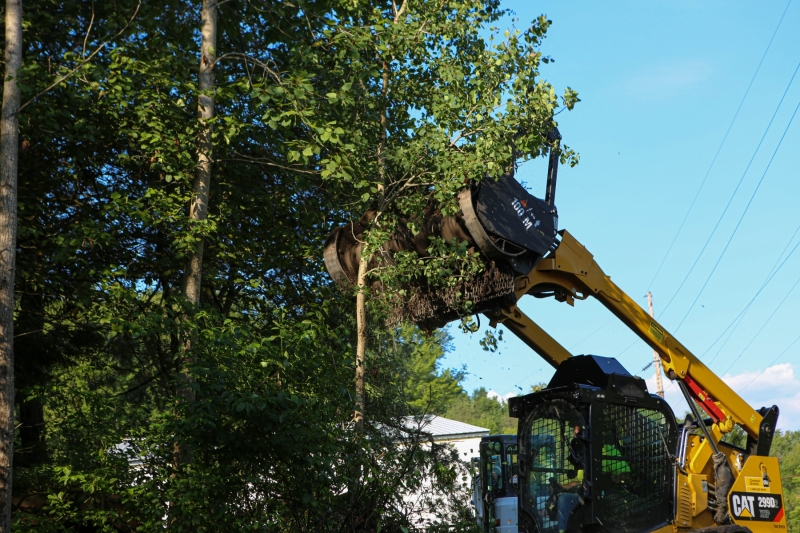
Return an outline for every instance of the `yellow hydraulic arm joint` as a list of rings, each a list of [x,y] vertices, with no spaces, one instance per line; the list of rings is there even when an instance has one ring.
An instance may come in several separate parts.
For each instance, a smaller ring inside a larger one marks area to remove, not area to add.
[[[695,399],[714,421],[714,435],[717,440],[738,424],[754,439],[758,439],[762,415],[756,411],[612,281],[595,262],[592,254],[567,231],[561,231],[561,240],[556,250],[545,256],[529,274],[518,277],[516,281],[517,300],[526,294],[540,295],[553,295],[556,299],[574,305],[574,299],[585,299],[590,295],[597,299],[660,355],[667,378],[684,380]],[[503,323],[552,365],[557,366],[571,354],[515,307],[499,312],[489,318]]]

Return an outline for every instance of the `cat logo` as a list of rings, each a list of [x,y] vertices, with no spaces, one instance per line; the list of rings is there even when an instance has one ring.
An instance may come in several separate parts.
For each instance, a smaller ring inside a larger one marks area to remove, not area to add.
[[[780,522],[784,519],[784,514],[781,496],[777,494],[750,494],[743,492],[732,492],[730,495],[730,509],[735,519],[751,521]]]
[[[734,516],[738,518],[753,518],[755,514],[755,496],[733,495],[731,499],[732,509]]]

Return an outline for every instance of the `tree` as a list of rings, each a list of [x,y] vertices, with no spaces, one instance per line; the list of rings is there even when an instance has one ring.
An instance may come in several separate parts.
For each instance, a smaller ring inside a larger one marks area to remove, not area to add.
[[[182,318],[187,322],[186,337],[183,341],[182,367],[180,378],[182,382],[177,393],[182,401],[190,403],[195,399],[190,368],[193,363],[191,349],[194,327],[193,322],[197,311],[200,306],[204,241],[202,225],[207,218],[212,169],[212,126],[210,122],[214,116],[214,101],[217,25],[217,0],[203,0],[201,12],[201,47],[200,51],[197,113],[199,121],[195,175],[189,209],[189,223],[192,240],[183,275],[183,295],[187,302],[190,312]],[[181,464],[191,463],[191,451],[177,441],[175,454],[176,470]]]
[[[550,22],[542,16],[524,31],[510,32],[497,44],[483,40],[481,30],[504,15],[497,1],[452,3],[379,3],[340,8],[307,52],[310,60],[326,64],[331,77],[295,79],[291,88],[284,83],[270,100],[269,125],[289,137],[291,132],[304,131],[310,134],[287,143],[286,165],[310,171],[320,170],[329,187],[334,190],[355,220],[366,212],[357,278],[356,413],[363,412],[363,374],[360,362],[364,357],[366,287],[375,281],[392,294],[402,296],[408,282],[422,279],[433,287],[453,286],[482,268],[464,244],[432,238],[420,245],[426,253],[395,253],[389,262],[378,253],[402,222],[415,236],[426,223],[419,214],[431,209],[446,216],[457,212],[456,194],[468,184],[510,172],[519,161],[538,156],[549,148],[548,138],[559,105],[571,109],[577,100],[576,92],[566,89],[561,105],[551,86],[537,77],[539,64],[550,61],[537,50]],[[570,150],[564,146],[564,159],[573,161]],[[345,136],[344,126],[356,134]],[[367,267],[374,256],[377,265]],[[501,37],[496,30],[490,40]]]
[[[214,98],[217,28],[217,9],[216,0],[204,0],[201,12],[201,49],[200,53],[197,114],[200,124],[198,131],[197,154],[197,163],[193,187],[193,194],[189,210],[189,218],[195,226],[207,219],[208,211],[208,203],[212,166],[212,128],[210,122],[214,115]],[[202,268],[204,241],[201,233],[195,238],[194,249],[189,256],[184,274],[184,297],[195,307],[199,306],[202,280]]]
[[[22,0],[7,0],[5,6],[5,65],[2,108],[0,119],[0,513],[0,532],[11,532],[12,476],[15,402],[14,365],[14,294],[17,230],[17,184],[19,137],[18,133],[20,98],[18,77],[22,56]]]
[[[459,398],[447,409],[446,417],[489,429],[492,434],[517,434],[517,420],[508,416],[508,407],[506,402],[488,396],[486,389],[482,387],[475,390],[471,397],[464,396]]]
[[[778,431],[774,434],[771,454],[779,459],[783,489],[785,512],[787,523],[788,531],[800,531],[800,431]]]
[[[459,370],[441,368],[441,359],[451,348],[452,339],[445,330],[436,330],[427,336],[415,326],[405,325],[397,330],[396,348],[404,362],[405,374],[402,378],[410,406],[418,413],[426,413],[444,416],[451,405],[466,394],[461,384],[465,378],[466,368]]]
[[[394,349],[395,334],[379,326],[369,328],[363,362],[365,403],[370,414],[361,439],[353,439],[354,373],[357,367],[357,323],[324,272],[320,250],[330,228],[359,215],[378,198],[378,146],[385,170],[387,207],[379,221],[392,220],[460,187],[462,160],[468,175],[478,175],[479,148],[490,159],[509,137],[486,118],[451,148],[439,148],[472,93],[482,95],[482,79],[498,81],[498,54],[484,49],[476,28],[500,15],[497,4],[450,3],[441,10],[411,4],[397,21],[390,2],[354,5],[350,2],[273,3],[268,11],[250,2],[219,3],[212,141],[214,184],[208,191],[208,219],[194,225],[185,212],[194,197],[201,124],[195,104],[201,93],[196,80],[196,10],[180,1],[146,2],[123,34],[138,1],[122,0],[112,4],[29,0],[27,10],[35,20],[26,39],[23,99],[28,100],[71,71],[104,42],[110,43],[82,68],[26,108],[20,158],[20,256],[17,264],[18,326],[36,359],[19,365],[26,377],[19,396],[32,405],[25,424],[43,431],[17,435],[30,443],[42,438],[46,452],[14,467],[21,501],[48,503],[47,515],[34,505],[15,510],[15,526],[19,531],[63,527],[163,529],[163,516],[180,507],[171,530],[233,529],[398,530],[412,526],[401,493],[422,483],[419,472],[438,472],[444,492],[457,494],[446,450],[425,451],[402,424],[408,413],[404,348]],[[203,244],[200,302],[189,325],[183,287],[187,261],[197,250],[198,235]],[[470,261],[465,251],[442,245],[438,263],[423,259],[418,268],[454,267]],[[185,338],[191,338],[192,402],[179,402]],[[176,476],[172,445],[177,440],[192,450],[192,466]],[[450,395],[459,376],[438,370],[430,382]],[[534,119],[511,105],[512,111],[494,117],[513,130],[515,120]],[[433,347],[419,350],[421,367],[430,368]],[[530,96],[550,103],[550,92],[534,88]],[[502,45],[512,64],[532,61],[512,57],[516,48]],[[382,266],[369,274],[371,283],[390,273]],[[392,225],[382,221],[372,229],[389,231]],[[442,96],[458,96],[451,110]],[[402,182],[405,167],[416,177]],[[442,520],[466,520],[466,512]],[[426,106],[417,119],[416,103]]]

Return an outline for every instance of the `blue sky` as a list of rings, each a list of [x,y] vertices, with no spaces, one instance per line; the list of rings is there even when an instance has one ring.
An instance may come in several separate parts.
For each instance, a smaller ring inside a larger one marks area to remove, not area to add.
[[[752,2],[592,2],[518,1],[503,4],[514,11],[521,29],[542,12],[554,22],[541,50],[556,61],[542,67],[542,75],[561,92],[566,85],[578,90],[582,102],[558,119],[564,141],[582,155],[577,168],[560,168],[557,198],[560,227],[568,230],[593,253],[597,262],[627,293],[646,307],[646,291],[652,291],[657,319],[755,407],[777,403],[782,411],[779,428],[800,430],[800,339],[800,246],[790,255],[800,241],[800,171],[796,160],[800,146],[800,116],[786,129],[800,100],[800,74],[788,85],[800,62],[800,1]],[[577,302],[574,308],[552,301],[526,297],[519,306],[574,354],[587,353],[616,357],[630,371],[651,379],[651,369],[640,371],[652,358],[652,351],[596,301]],[[444,360],[447,367],[468,366],[467,390],[484,387],[504,397],[550,379],[553,370],[507,331],[499,353],[484,353],[478,345],[479,335],[467,336],[452,328],[455,349]],[[546,161],[524,164],[517,175],[538,196],[543,197]],[[763,56],[763,63],[712,168],[715,155]],[[707,178],[669,255],[658,269],[707,172]],[[674,386],[667,391],[676,411],[683,412]],[[777,264],[783,265],[740,317]]]

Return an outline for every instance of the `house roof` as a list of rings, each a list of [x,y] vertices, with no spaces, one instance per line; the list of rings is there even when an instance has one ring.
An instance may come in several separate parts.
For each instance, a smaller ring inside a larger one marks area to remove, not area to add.
[[[480,437],[490,435],[490,429],[484,428],[434,415],[427,415],[423,416],[410,416],[405,418],[405,425],[410,429],[418,429],[422,432],[430,435],[436,440],[443,440],[455,438]]]

